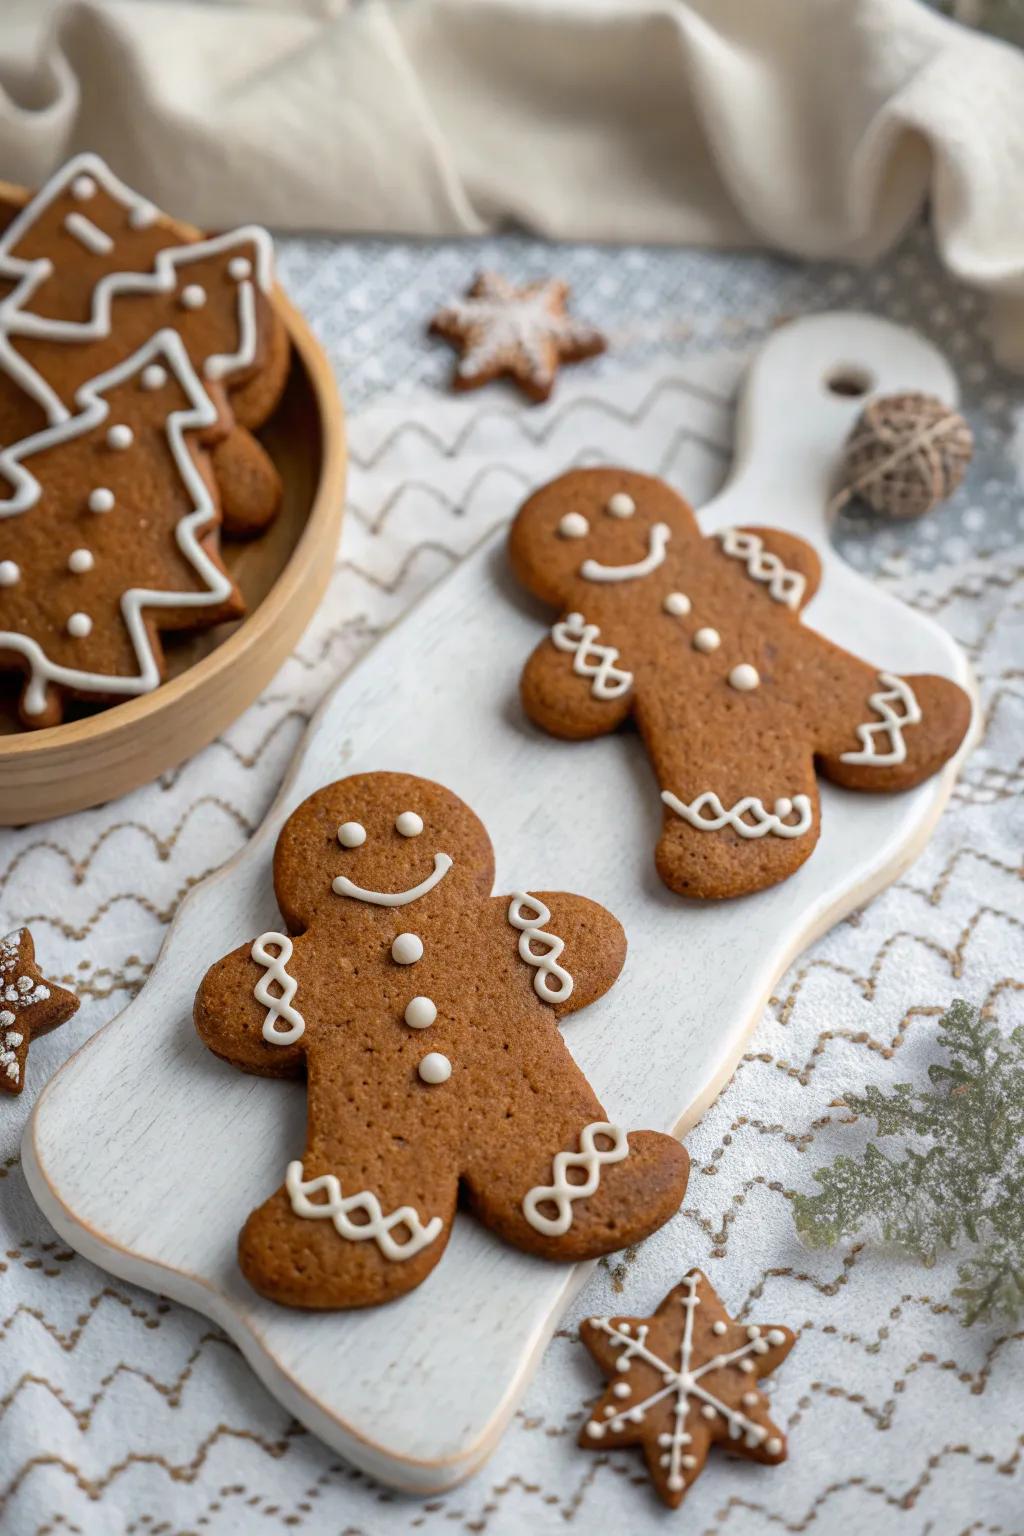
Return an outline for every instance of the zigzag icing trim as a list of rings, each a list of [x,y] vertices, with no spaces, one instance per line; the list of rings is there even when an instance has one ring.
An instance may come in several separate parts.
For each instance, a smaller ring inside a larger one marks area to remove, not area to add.
[[[904,726],[920,723],[923,717],[914,693],[907,683],[893,674],[882,672],[877,677],[883,688],[869,696],[868,705],[881,717],[878,721],[857,725],[856,733],[862,744],[861,750],[841,754],[840,761],[853,764],[864,764],[881,767],[900,764],[906,760],[907,750],[902,732]],[[889,742],[888,751],[877,751],[874,738],[883,734]],[[895,706],[902,706],[902,713],[898,713]]]
[[[522,1209],[528,1223],[543,1235],[555,1237],[563,1235],[570,1229],[573,1219],[572,1202],[594,1195],[599,1185],[601,1165],[619,1162],[629,1155],[627,1133],[620,1127],[604,1122],[595,1122],[586,1126],[580,1136],[580,1150],[576,1152],[558,1152],[553,1159],[553,1184],[533,1187],[523,1200]],[[570,1183],[565,1175],[573,1168],[584,1170],[586,1175],[584,1183]],[[557,1215],[553,1217],[544,1214],[537,1208],[548,1201],[557,1207]],[[601,1149],[595,1144],[598,1135],[612,1142],[609,1148]]]
[[[518,950],[520,957],[529,965],[535,968],[534,989],[543,1002],[555,1004],[565,1001],[570,997],[574,986],[573,978],[557,961],[564,948],[564,941],[556,935],[543,931],[551,915],[545,904],[525,891],[515,891],[512,896],[507,914],[509,923],[520,931]],[[542,952],[538,954],[532,947],[539,943]],[[532,911],[524,911],[524,907],[529,907]]]
[[[803,574],[786,567],[778,556],[765,550],[762,539],[758,535],[735,528],[727,528],[719,532],[718,536],[724,553],[728,556],[744,561],[748,575],[755,580],[767,584],[771,598],[795,611],[799,606],[806,588],[806,580]]]
[[[633,674],[615,665],[620,653],[615,646],[596,644],[600,631],[598,626],[587,623],[581,614],[573,612],[552,627],[551,638],[557,649],[566,653],[574,653],[573,672],[578,676],[591,679],[591,694],[602,701],[622,697],[633,685]]]
[[[291,1005],[297,990],[297,982],[285,969],[293,953],[293,945],[289,936],[276,932],[266,932],[254,941],[251,950],[251,957],[266,970],[254,988],[255,999],[268,1010],[262,1026],[263,1039],[275,1045],[289,1045],[301,1038],[305,1030],[303,1015]],[[285,1020],[287,1028],[281,1029],[276,1027],[278,1018]],[[271,981],[281,989],[276,995],[270,992]],[[276,954],[267,949],[268,943],[276,947]]]
[[[704,792],[687,805],[669,791],[661,791],[661,799],[668,807],[698,831],[716,831],[728,825],[745,839],[758,839],[768,834],[785,838],[796,838],[807,833],[813,824],[813,810],[810,798],[803,794],[776,799],[773,811],[768,811],[761,800],[754,796],[744,796],[728,809],[713,791]],[[798,819],[794,822],[786,819],[795,813]]]
[[[386,1216],[376,1195],[366,1190],[344,1198],[339,1180],[332,1174],[325,1174],[309,1180],[303,1180],[303,1165],[299,1159],[288,1164],[285,1183],[293,1211],[298,1217],[312,1219],[330,1219],[340,1237],[355,1242],[374,1240],[385,1258],[401,1262],[412,1257],[435,1240],[444,1228],[441,1218],[435,1216],[425,1224],[412,1206],[401,1206]],[[391,1236],[392,1229],[403,1224],[410,1234],[404,1241]],[[349,1212],[359,1211],[367,1220],[357,1223],[350,1220]],[[314,1202],[307,1197],[322,1191],[326,1194],[326,1200]]]

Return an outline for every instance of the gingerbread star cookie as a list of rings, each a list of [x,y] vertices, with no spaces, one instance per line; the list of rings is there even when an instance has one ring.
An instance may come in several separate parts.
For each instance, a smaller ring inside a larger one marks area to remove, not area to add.
[[[703,1468],[711,1442],[719,1442],[736,1454],[772,1466],[786,1459],[786,1439],[768,1415],[768,1400],[756,1385],[787,1357],[797,1339],[787,1327],[744,1325],[731,1318],[704,1273],[695,1269],[670,1291],[652,1317],[596,1317],[583,1322],[580,1337],[611,1383],[583,1426],[578,1442],[584,1447],[601,1450],[640,1444],[658,1494],[671,1507],[677,1507]]]
[[[432,319],[430,331],[447,339],[462,351],[451,385],[457,391],[473,390],[502,375],[510,376],[531,399],[540,403],[550,396],[560,364],[579,361],[605,351],[606,340],[598,330],[568,315],[566,305],[570,290],[566,283],[548,278],[518,288],[500,274],[485,272],[476,279],[465,299],[453,302]]]
[[[673,1136],[615,1125],[564,1043],[558,1023],[610,990],[625,961],[625,937],[615,917],[594,901],[561,891],[491,893],[495,857],[486,830],[467,805],[438,784],[394,772],[358,774],[318,790],[292,813],[279,834],[273,878],[283,925],[246,942],[209,969],[196,998],[194,1018],[200,1036],[215,1054],[248,1073],[306,1079],[308,1100],[305,1142],[282,1171],[283,1184],[249,1217],[239,1239],[239,1264],[255,1290],[295,1308],[347,1308],[385,1302],[419,1286],[441,1258],[453,1227],[459,1191],[476,1216],[507,1244],[560,1262],[596,1257],[639,1241],[675,1214],[686,1188],[689,1157]]]
[[[78,999],[71,993],[46,980],[36,964],[32,937],[28,929],[22,928],[0,938],[0,1089],[14,1095],[22,1091],[28,1050],[32,1039],[64,1023],[78,1009]]]

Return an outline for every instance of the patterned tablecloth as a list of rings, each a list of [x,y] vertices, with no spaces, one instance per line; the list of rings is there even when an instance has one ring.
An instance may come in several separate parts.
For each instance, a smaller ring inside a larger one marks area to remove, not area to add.
[[[832,1105],[844,1088],[921,1078],[936,1055],[934,1019],[954,996],[984,1004],[1004,1031],[1024,1020],[1020,893],[1022,690],[1020,477],[1024,476],[1024,389],[989,364],[980,303],[941,276],[922,231],[878,270],[798,266],[765,257],[548,247],[522,238],[458,246],[289,240],[281,246],[281,276],[318,331],[337,369],[350,411],[351,479],[345,534],[328,596],[295,653],[256,704],[205,752],[126,799],[55,824],[0,833],[0,929],[29,922],[50,974],[79,990],[84,1005],[71,1024],[33,1046],[27,1092],[0,1106],[0,1530],[13,1536],[208,1536],[294,1531],[340,1536],[425,1532],[697,1531],[874,1531],[880,1535],[1024,1532],[1024,1327],[961,1326],[951,1303],[955,1263],[928,1270],[863,1245],[811,1254],[796,1241],[787,1202],[819,1163],[863,1146],[867,1130]],[[322,690],[494,523],[509,516],[524,487],[572,464],[612,458],[666,475],[700,503],[719,485],[730,455],[732,393],[748,346],[787,315],[836,306],[868,308],[922,328],[951,356],[980,446],[969,482],[944,509],[917,525],[897,529],[845,518],[836,533],[845,556],[949,628],[969,654],[980,678],[988,725],[929,847],[903,880],[814,945],[781,981],[730,1085],[689,1139],[694,1169],[683,1211],[643,1247],[602,1263],[558,1332],[501,1446],[476,1479],[444,1497],[410,1501],[371,1484],[295,1423],[259,1385],[233,1345],[199,1315],[108,1278],[58,1242],[29,1198],[18,1159],[19,1137],[38,1085],[139,989],[182,893],[233,853],[261,820]],[[584,1455],[573,1444],[585,1403],[600,1381],[574,1334],[579,1317],[593,1311],[648,1311],[691,1264],[705,1267],[732,1312],[801,1329],[801,1340],[773,1386],[774,1414],[791,1436],[791,1461],[772,1472],[717,1454],[676,1517],[653,1501],[636,1454]],[[608,325],[612,347],[606,358],[567,373],[550,406],[528,409],[500,388],[455,401],[439,391],[450,366],[449,349],[424,339],[424,320],[483,264],[522,278],[554,270],[574,281],[579,311]]]

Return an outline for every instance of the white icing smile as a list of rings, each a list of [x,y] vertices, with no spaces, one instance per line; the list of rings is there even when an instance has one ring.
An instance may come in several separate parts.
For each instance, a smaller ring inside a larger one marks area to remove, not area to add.
[[[431,875],[415,886],[404,891],[392,893],[371,891],[356,884],[345,876],[337,876],[332,883],[332,888],[336,894],[347,896],[376,905],[388,907],[403,906],[425,895],[437,886],[453,865],[453,859],[444,852],[436,852],[434,858],[434,869]]]
[[[669,525],[658,523],[650,528],[648,553],[644,558],[634,563],[615,566],[605,565],[592,559],[585,560],[580,568],[580,575],[587,580],[603,583],[619,582],[647,576],[656,570],[664,561],[670,534]]]

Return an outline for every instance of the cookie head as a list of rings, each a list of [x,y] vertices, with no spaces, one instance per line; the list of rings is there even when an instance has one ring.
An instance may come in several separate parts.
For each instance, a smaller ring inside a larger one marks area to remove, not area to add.
[[[513,570],[526,587],[544,601],[562,607],[586,607],[585,595],[598,587],[632,586],[657,572],[682,541],[700,537],[691,508],[671,487],[654,478],[620,469],[603,468],[574,470],[547,484],[524,503],[512,526],[509,549]]]
[[[380,772],[352,776],[317,791],[293,812],[279,836],[274,863],[275,894],[290,929],[296,933],[315,922],[348,922],[356,912],[461,902],[490,895],[494,871],[492,846],[483,825],[465,804],[441,785],[405,774]]]

